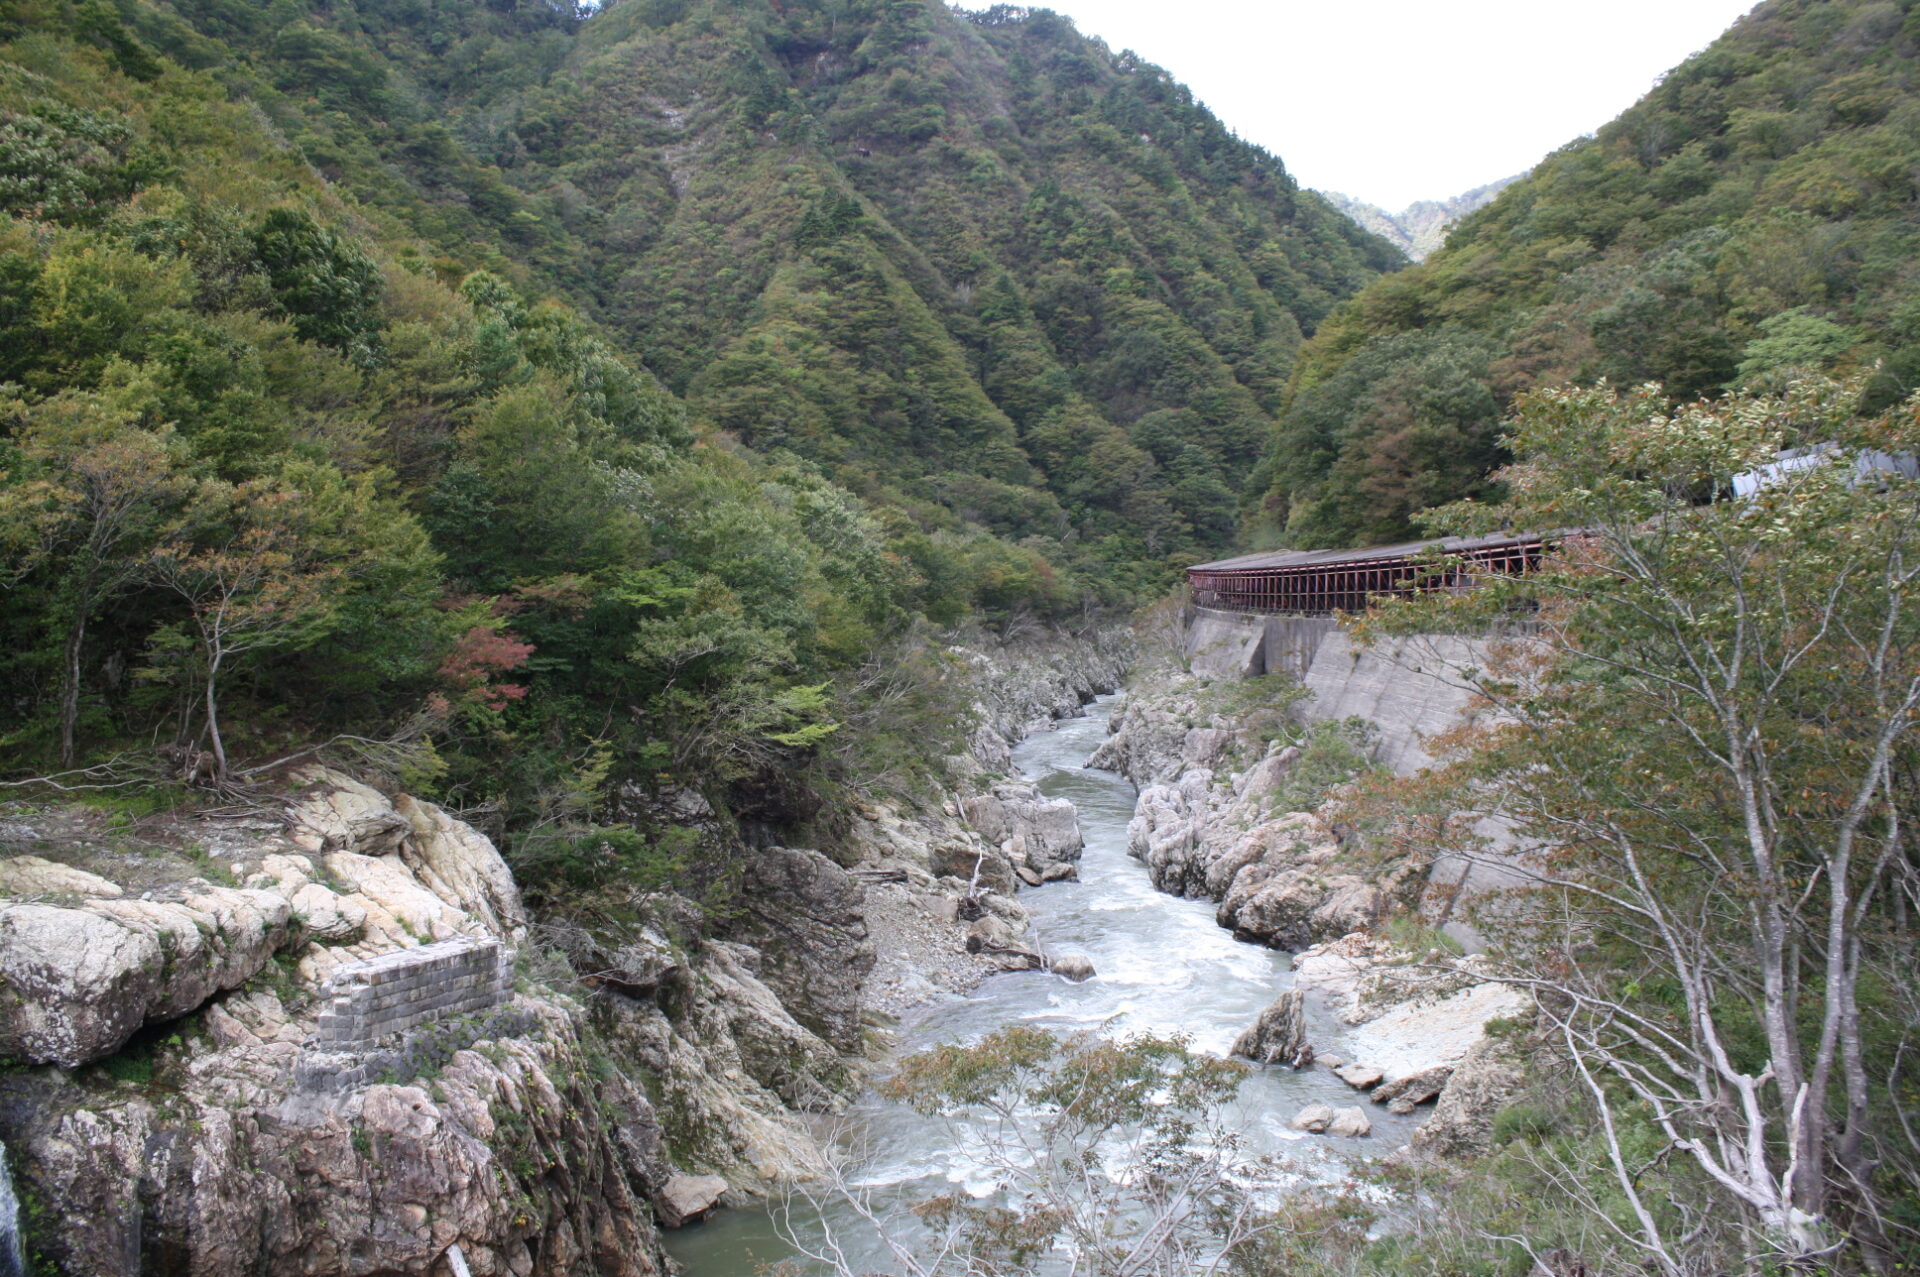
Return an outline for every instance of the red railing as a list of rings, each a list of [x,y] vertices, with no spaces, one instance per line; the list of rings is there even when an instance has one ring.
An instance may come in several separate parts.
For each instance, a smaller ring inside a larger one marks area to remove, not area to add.
[[[1478,576],[1522,574],[1536,567],[1549,544],[1543,539],[1532,539],[1456,552],[1449,567],[1438,571],[1420,554],[1284,566],[1188,570],[1188,579],[1197,606],[1224,610],[1321,615],[1362,610],[1378,597],[1407,597],[1419,592],[1470,588]]]

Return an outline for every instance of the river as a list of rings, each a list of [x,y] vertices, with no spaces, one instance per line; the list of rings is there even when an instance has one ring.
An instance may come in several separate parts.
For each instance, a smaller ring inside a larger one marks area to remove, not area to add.
[[[15,1191],[4,1144],[0,1144],[0,1277],[23,1277],[26,1271],[24,1249],[20,1226],[19,1201]]]
[[[1212,903],[1171,897],[1154,889],[1143,866],[1126,853],[1126,831],[1136,799],[1132,784],[1115,773],[1086,769],[1083,762],[1104,739],[1112,698],[1101,698],[1085,714],[1029,738],[1015,749],[1015,764],[1046,794],[1074,802],[1087,844],[1078,879],[1022,893],[1041,943],[1049,954],[1083,951],[1095,964],[1096,978],[1077,984],[1040,972],[993,976],[969,996],[932,1004],[901,1026],[898,1049],[903,1054],[946,1042],[970,1042],[1013,1022],[1070,1032],[1186,1034],[1195,1050],[1225,1055],[1237,1035],[1291,982],[1288,954],[1233,939],[1215,923]],[[966,1146],[967,1135],[868,1093],[834,1121],[837,1139],[858,1156],[850,1178],[899,1218],[913,1201],[956,1189],[985,1194],[991,1183],[987,1168]],[[1303,1178],[1338,1180],[1353,1160],[1380,1156],[1404,1142],[1417,1122],[1366,1104],[1374,1133],[1356,1141],[1298,1135],[1288,1121],[1307,1103],[1354,1104],[1361,1098],[1325,1070],[1257,1069],[1242,1089],[1240,1130],[1249,1153],[1285,1153]],[[723,1211],[704,1225],[668,1234],[668,1249],[690,1277],[745,1277],[761,1265],[792,1257],[771,1211]],[[888,1271],[889,1260],[847,1207],[833,1204],[824,1214],[858,1271]],[[1308,1005],[1310,1039],[1323,1051],[1338,1050],[1343,1028]],[[817,1214],[796,1201],[791,1224],[806,1238],[821,1236]],[[801,1265],[799,1273],[827,1272]]]

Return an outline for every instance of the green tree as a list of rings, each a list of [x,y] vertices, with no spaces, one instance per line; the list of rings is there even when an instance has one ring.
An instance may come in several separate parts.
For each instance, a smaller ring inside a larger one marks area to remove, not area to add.
[[[155,548],[149,564],[153,578],[187,604],[206,731],[211,750],[214,782],[226,783],[231,771],[221,724],[221,680],[238,658],[257,651],[300,647],[318,640],[338,609],[338,584],[349,569],[311,535],[301,491],[264,481],[233,487],[211,480],[196,493],[193,514],[177,535]]]
[[[1860,335],[1824,317],[1800,308],[1770,317],[1759,324],[1761,335],[1744,347],[1743,358],[1737,369],[1743,387],[1761,388],[1832,370],[1844,356],[1862,344]]]
[[[303,209],[281,207],[268,211],[254,235],[255,248],[278,303],[291,319],[300,336],[347,352],[363,363],[374,360],[381,321],[378,304],[382,281],[375,263],[353,243],[317,222]]]
[[[1281,425],[1282,450],[1272,463],[1274,506],[1284,513],[1283,535],[1292,543],[1313,548],[1407,539],[1420,512],[1462,497],[1484,493],[1487,474],[1502,457],[1497,438],[1501,409],[1487,381],[1498,344],[1464,329],[1439,328],[1373,339],[1328,379],[1299,391]]]
[[[23,465],[19,481],[0,488],[0,538],[21,548],[16,573],[38,572],[50,576],[57,615],[64,616],[57,715],[60,760],[69,767],[74,762],[82,680],[82,660],[88,626],[99,612],[143,577],[148,554],[170,516],[191,490],[191,480],[179,470],[179,450],[167,432],[139,429],[130,415],[95,395],[82,393],[55,397],[32,407],[10,405],[21,419],[13,438]]]
[[[1920,483],[1893,471],[1861,469],[1872,456],[1920,454],[1920,402],[1858,419],[1859,385],[1802,380],[1781,393],[1668,408],[1657,388],[1541,390],[1524,399],[1513,422],[1504,503],[1447,507],[1435,517],[1454,531],[1577,527],[1542,571],[1457,596],[1385,607],[1378,623],[1394,629],[1486,624],[1528,605],[1536,624],[1474,679],[1502,713],[1460,764],[1460,778],[1515,823],[1528,854],[1498,859],[1533,878],[1507,912],[1505,976],[1530,988],[1595,1107],[1632,1262],[1680,1277],[1722,1241],[1762,1262],[1850,1263],[1885,1272],[1920,1240],[1913,1225],[1920,1139],[1877,1116],[1912,1088],[1914,913],[1920,894],[1913,844],[1920,729]],[[1718,1193],[1715,1212],[1693,1216],[1639,1190],[1631,1127],[1648,1124]],[[1695,504],[1795,444],[1831,444],[1819,463],[1778,475],[1750,497]]]

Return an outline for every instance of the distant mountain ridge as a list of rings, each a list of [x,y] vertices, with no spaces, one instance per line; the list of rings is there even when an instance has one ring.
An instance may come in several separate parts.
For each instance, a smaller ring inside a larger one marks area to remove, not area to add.
[[[1525,175],[1517,174],[1478,187],[1445,200],[1424,200],[1413,203],[1398,213],[1390,213],[1376,205],[1336,192],[1318,192],[1334,207],[1363,228],[1395,244],[1413,261],[1422,262],[1444,244],[1447,231],[1455,222],[1490,203],[1499,193]]]

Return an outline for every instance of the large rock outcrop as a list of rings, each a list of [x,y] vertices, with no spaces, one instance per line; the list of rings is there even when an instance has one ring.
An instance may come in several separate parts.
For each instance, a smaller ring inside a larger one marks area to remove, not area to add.
[[[528,919],[517,885],[491,841],[437,807],[403,794],[392,798],[353,778],[327,768],[310,768],[300,776],[312,789],[288,812],[292,842],[312,853],[346,852],[370,859],[393,858],[428,892],[459,907],[490,933],[512,941],[522,937]]]
[[[1468,1050],[1450,1076],[1429,1119],[1414,1133],[1409,1145],[1410,1156],[1470,1157],[1486,1152],[1492,1146],[1495,1118],[1522,1094],[1526,1082],[1523,1061],[1510,1039],[1486,1037]]]
[[[951,649],[966,664],[977,698],[972,711],[977,724],[964,754],[948,761],[958,789],[957,811],[977,848],[983,847],[992,865],[980,864],[985,881],[1010,895],[1021,883],[1032,886],[1076,876],[1083,841],[1071,803],[1042,797],[1034,787],[1012,777],[1012,746],[1027,735],[1051,729],[1053,721],[1075,715],[1098,693],[1116,690],[1134,655],[1131,635],[1115,627],[1070,639],[1058,636],[1001,646],[984,642]],[[979,852],[948,844],[940,872],[970,878]]]
[[[1077,876],[1077,864],[1085,846],[1075,807],[1069,800],[1044,798],[1032,785],[1004,781],[994,785],[990,791],[961,799],[962,811],[972,828],[997,849],[1021,880],[1031,886]]]
[[[1425,883],[1426,860],[1412,855],[1380,863],[1357,856],[1312,812],[1275,812],[1270,803],[1298,755],[1290,748],[1267,755],[1247,771],[1222,780],[1208,767],[1191,767],[1176,782],[1148,786],[1141,794],[1128,832],[1130,852],[1143,861],[1156,886],[1170,893],[1219,901],[1218,922],[1243,937],[1281,948],[1296,949],[1372,926],[1393,910],[1413,905]]]
[[[1521,989],[1500,981],[1482,957],[1453,958],[1438,951],[1416,956],[1385,940],[1357,933],[1298,952],[1294,958],[1294,996],[1311,994],[1347,1028],[1326,1048],[1344,1062],[1333,1069],[1337,1076],[1395,1114],[1410,1115],[1422,1104],[1436,1102],[1431,1117],[1412,1138],[1407,1157],[1469,1155],[1487,1149],[1495,1116],[1524,1088],[1524,1064],[1510,1037],[1488,1035],[1495,1021],[1522,1021],[1532,1016],[1532,999]]]
[[[167,900],[98,897],[70,907],[28,902],[0,902],[0,1054],[36,1064],[52,1063],[68,1069],[111,1055],[142,1027],[173,1019],[199,1007],[216,993],[239,986],[259,972],[292,934],[293,905],[274,891],[224,889],[201,883],[183,886]]]
[[[1295,988],[1281,993],[1236,1040],[1230,1053],[1263,1064],[1283,1064],[1298,1068],[1312,1061],[1313,1051],[1307,1037],[1303,994]]]
[[[160,1270],[207,1277],[243,1272],[289,1277],[373,1277],[377,1274],[443,1271],[455,1246],[475,1276],[653,1277],[665,1270],[647,1218],[646,1198],[663,1173],[655,1118],[645,1096],[622,1076],[594,1077],[566,1015],[530,1005],[539,1029],[477,1040],[422,1077],[368,1085],[333,1098],[303,1095],[293,1085],[303,1025],[273,994],[264,993],[225,1002],[202,1040],[162,1066],[166,1085],[155,1097],[106,1095],[57,1075],[12,1079],[0,1092],[0,1118],[26,1184],[60,1225],[35,1229],[34,1244],[65,1272],[110,1276]]]
[[[1073,716],[1097,694],[1117,690],[1136,656],[1133,636],[1125,627],[1112,627],[1073,637],[1049,636],[1003,645],[982,639],[951,650],[966,664],[977,698],[974,710],[978,725],[970,750],[982,766],[1002,774],[1009,770],[1007,750],[1025,736],[1047,728],[1052,721]]]
[[[801,1114],[833,1112],[850,1088],[849,1063],[834,1047],[797,1020],[755,972],[762,955],[748,945],[698,938],[687,949],[686,975],[666,999],[638,998],[608,991],[597,1000],[592,1012],[595,1028],[609,1055],[642,1069],[655,1088],[663,1127],[671,1133],[680,1170],[725,1178],[738,1196],[765,1195],[792,1181],[818,1175],[825,1167],[822,1150]]]
[[[1109,719],[1109,738],[1091,755],[1086,766],[1119,772],[1141,787],[1174,781],[1192,767],[1211,768],[1243,745],[1238,727],[1230,717],[1206,712],[1201,705],[1202,686],[1196,681],[1163,674],[1159,679],[1130,691],[1122,704],[1116,706]]]
[[[1301,755],[1296,748],[1265,743],[1288,729],[1286,701],[1239,683],[1213,684],[1164,667],[1142,682],[1111,720],[1111,735],[1087,765],[1116,769],[1141,786],[1128,844],[1161,891],[1217,901],[1216,921],[1243,938],[1295,951],[1295,982],[1236,1041],[1233,1052],[1266,1064],[1305,1060],[1304,998],[1326,1003],[1347,1027],[1316,1047],[1341,1079],[1400,1116],[1435,1102],[1435,1119],[1414,1150],[1469,1151],[1484,1147],[1493,1116],[1520,1083],[1521,1071],[1511,1054],[1494,1050],[1486,1030],[1492,1021],[1529,1015],[1532,1003],[1523,991],[1498,981],[1482,959],[1408,953],[1371,933],[1387,918],[1416,914],[1435,865],[1418,850],[1378,853],[1347,845],[1320,813],[1288,810],[1283,799]],[[1333,1110],[1316,1105],[1304,1130],[1330,1130]],[[1364,1134],[1370,1121],[1356,1108],[1342,1133]],[[1402,721],[1403,745],[1419,734]]]
[[[0,1076],[0,1131],[39,1210],[29,1241],[57,1271],[114,1277],[158,1270],[191,1275],[248,1272],[293,1277],[452,1271],[455,1254],[475,1277],[651,1277],[666,1270],[650,1220],[650,1198],[671,1173],[658,1115],[632,1072],[596,1066],[584,1004],[538,980],[523,981],[506,1002],[354,1051],[318,1045],[317,1024],[336,968],[440,939],[521,937],[526,918],[509,870],[488,840],[441,810],[316,770],[290,799],[287,820],[219,831],[222,865],[244,884],[218,887],[191,875],[208,865],[169,848],[212,840],[184,815],[150,847],[74,867],[31,855],[1,861],[0,984],[0,1051],[49,1066]],[[104,876],[121,866],[135,874],[139,896]],[[76,838],[65,853],[83,859],[93,841]],[[48,822],[68,829],[85,816]]]
[[[731,845],[745,871],[736,909],[709,913],[678,897],[641,895],[620,884],[545,911],[535,932],[510,871],[487,838],[438,808],[321,767],[302,773],[285,809],[203,824],[186,815],[142,825],[155,844],[113,861],[90,860],[85,837],[54,847],[89,819],[63,810],[5,826],[7,848],[41,853],[0,858],[0,1027],[8,1053],[48,1064],[0,1074],[0,1128],[22,1184],[40,1205],[31,1241],[59,1272],[255,1273],[278,1277],[467,1271],[482,1277],[649,1277],[666,1269],[651,1220],[673,1223],[825,1170],[810,1115],[835,1111],[857,1083],[878,1016],[1020,961],[1036,964],[1017,887],[1070,873],[1080,842],[1070,809],[1006,778],[1012,740],[1118,682],[1124,644],[964,653],[981,700],[973,751],[953,764],[953,790],[928,802],[860,806],[839,841],[820,850]],[[318,1015],[341,967],[422,944],[464,938],[496,939],[523,951],[508,1001],[453,1020],[426,1020],[399,1038],[319,1044]],[[694,795],[660,818],[724,839],[733,828]],[[988,919],[1005,948],[972,956],[965,942]]]
[[[818,851],[773,847],[755,852],[743,889],[743,902],[756,923],[752,936],[763,957],[759,975],[798,1020],[842,1052],[861,1050],[861,1011],[863,986],[876,961],[864,916],[864,890],[854,876]]]
[[[1043,961],[1027,931],[1027,912],[1016,895],[1021,889],[1075,876],[1083,841],[1071,803],[1049,799],[1013,776],[1012,748],[1020,739],[1075,714],[1097,694],[1116,689],[1132,658],[1132,636],[1118,627],[1071,639],[1056,636],[1001,644],[980,635],[943,653],[962,669],[973,696],[974,727],[961,752],[946,759],[950,789],[931,800],[876,799],[855,805],[851,825],[839,844],[825,849],[867,886],[863,912],[874,944],[875,966],[865,983],[865,1009],[881,1020],[945,993],[964,992],[998,970],[1031,969]]]
[[[1312,814],[1294,813],[1255,826],[1205,866],[1206,892],[1219,900],[1218,922],[1238,934],[1294,951],[1320,940],[1372,927],[1397,908],[1411,907],[1424,884],[1425,860],[1411,856],[1383,865],[1365,864],[1346,852],[1332,832]]]
[[[1113,732],[1087,765],[1117,769],[1142,786],[1128,833],[1129,851],[1144,863],[1155,886],[1169,893],[1219,901],[1218,922],[1244,938],[1292,950],[1373,926],[1392,912],[1413,908],[1424,888],[1430,861],[1418,853],[1372,856],[1350,847],[1315,813],[1288,810],[1281,800],[1301,756],[1298,748],[1266,741],[1283,709],[1225,701],[1226,708],[1209,708],[1213,693],[1196,679],[1168,676],[1133,692],[1114,720]]]

